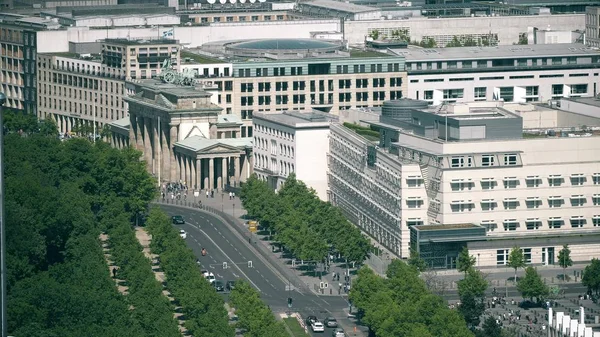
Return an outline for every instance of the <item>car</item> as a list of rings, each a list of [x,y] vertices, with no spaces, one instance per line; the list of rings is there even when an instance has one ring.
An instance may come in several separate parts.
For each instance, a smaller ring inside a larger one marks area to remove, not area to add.
[[[235,289],[235,281],[233,280],[229,280],[228,282],[227,280],[226,286],[226,290],[230,291],[234,289]]]
[[[213,281],[214,283],[216,279],[213,273],[211,272],[209,272],[205,277],[205,279],[211,283],[212,285]]]
[[[320,322],[316,321],[311,324],[311,328],[313,332],[324,332],[325,330],[325,326]]]
[[[223,292],[224,290],[224,286],[223,281],[219,280],[215,280],[212,284],[216,291],[219,292]]]
[[[172,215],[172,220],[173,224],[185,224],[185,222],[184,218],[180,215],[174,215],[173,217]]]
[[[187,234],[185,230],[180,230],[179,234],[182,239],[186,239],[187,238]]]
[[[324,321],[324,323],[327,327],[332,328],[337,328],[338,324],[336,319],[333,317],[327,317]]]
[[[346,337],[345,333],[344,333],[343,329],[339,328],[336,328],[332,333],[332,337]]]
[[[205,277],[205,278],[209,275],[209,271],[205,269],[202,269],[201,272],[203,277]]]
[[[309,325],[313,325],[311,324],[318,321],[318,320],[316,316],[311,315],[306,318],[306,325],[311,326]]]

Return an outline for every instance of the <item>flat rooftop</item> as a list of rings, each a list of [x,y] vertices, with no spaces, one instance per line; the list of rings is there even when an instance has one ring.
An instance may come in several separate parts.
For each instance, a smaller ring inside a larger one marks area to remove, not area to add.
[[[450,119],[457,120],[476,120],[497,119],[520,118],[509,110],[503,108],[503,104],[499,104],[498,102],[469,102],[467,103],[456,103],[423,109],[422,111],[442,116],[446,116]]]
[[[381,10],[378,8],[372,7],[339,1],[329,0],[318,0],[302,3],[300,4],[316,7],[333,10],[341,12],[346,12],[355,14],[359,13],[379,11]]]
[[[116,39],[105,39],[101,42],[108,44],[131,45],[161,45],[174,44],[178,45],[180,40],[160,38],[152,39],[134,39],[118,38]]]
[[[492,47],[461,47],[439,48],[416,48],[410,47],[407,49],[390,49],[394,54],[406,57],[406,62],[427,61],[469,60],[515,58],[540,57],[590,56],[595,55],[600,56],[600,51],[589,48],[582,44],[540,44],[536,45],[503,45]]]
[[[337,116],[330,115],[326,113],[315,111],[300,112],[298,111],[285,111],[281,113],[268,114],[258,113],[253,114],[254,118],[260,119],[282,125],[288,126],[292,128],[304,128],[325,127],[329,127],[330,122],[337,120]]]
[[[197,53],[192,50],[181,50],[180,54],[181,60],[181,65],[190,64],[214,64],[225,63],[225,61],[215,57],[212,57]]]
[[[173,84],[166,83],[160,80],[156,79],[145,79],[141,80],[129,81],[139,86],[143,89],[151,90],[151,91],[163,93],[172,95],[181,98],[204,97],[210,97],[212,94],[200,89],[193,86],[181,86]],[[135,99],[138,96],[134,95],[132,96],[128,96]]]
[[[600,107],[600,99],[595,97],[571,97],[567,98],[563,98],[563,100],[567,100],[575,102],[592,106],[596,107]]]
[[[462,223],[460,224],[446,224],[424,225],[420,225],[412,226],[416,229],[423,231],[445,230],[456,230],[460,229],[477,228],[481,228],[481,226],[475,224],[469,223]]]

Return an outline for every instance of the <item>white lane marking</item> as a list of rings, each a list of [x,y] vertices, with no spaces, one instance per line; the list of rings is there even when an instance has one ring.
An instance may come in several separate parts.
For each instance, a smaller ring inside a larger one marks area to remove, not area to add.
[[[235,278],[239,278],[239,275],[233,272],[232,271],[232,274]]]
[[[230,261],[233,266],[239,270],[241,274],[245,276],[252,285],[260,292],[262,292],[260,288],[253,282],[251,278],[250,278],[240,269],[238,265],[236,265],[232,259],[220,248],[220,246],[215,243],[213,239],[209,236],[202,230],[198,228],[199,231],[203,233],[206,237],[206,238],[210,240],[216,248],[220,250],[223,255]]]

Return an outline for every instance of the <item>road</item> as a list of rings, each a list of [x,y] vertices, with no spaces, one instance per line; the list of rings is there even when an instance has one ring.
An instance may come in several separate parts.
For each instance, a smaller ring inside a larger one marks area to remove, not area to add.
[[[202,268],[213,272],[216,278],[224,281],[242,279],[246,280],[258,290],[262,299],[276,314],[288,311],[287,298],[293,297],[292,310],[301,314],[304,318],[310,315],[314,315],[321,319],[330,316],[334,316],[347,331],[354,327],[353,323],[347,318],[348,303],[344,297],[338,296],[321,296],[311,293],[303,293],[297,290],[289,291],[285,288],[289,282],[281,276],[272,266],[269,261],[261,259],[248,247],[248,243],[240,239],[229,226],[213,215],[195,210],[169,205],[159,205],[169,216],[182,215],[187,223],[175,226],[180,229],[184,229],[187,233],[186,243],[191,248],[202,264]],[[331,336],[333,330],[328,328],[322,336]],[[206,256],[201,255],[202,247],[208,251]],[[225,292],[223,296],[228,296]]]

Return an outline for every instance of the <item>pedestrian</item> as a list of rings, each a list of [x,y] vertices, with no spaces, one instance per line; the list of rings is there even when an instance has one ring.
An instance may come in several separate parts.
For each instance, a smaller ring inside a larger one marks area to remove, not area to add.
[[[232,198],[232,194],[233,196],[232,192],[229,192],[229,200],[233,199]]]
[[[206,193],[206,198],[210,197],[209,196],[209,191],[207,188]]]
[[[231,192],[233,193],[232,197],[233,195],[233,199],[235,199],[235,192]]]

